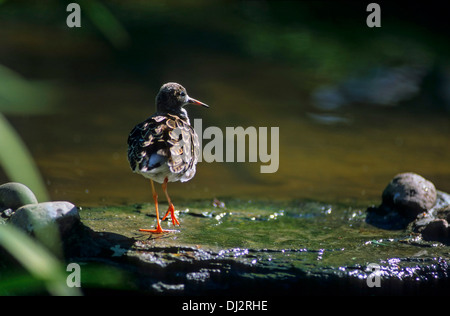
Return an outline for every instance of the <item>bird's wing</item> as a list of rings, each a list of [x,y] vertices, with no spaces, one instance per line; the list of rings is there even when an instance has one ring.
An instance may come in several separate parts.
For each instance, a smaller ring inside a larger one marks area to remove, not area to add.
[[[197,137],[197,144],[198,142],[198,138],[191,126],[185,121],[174,115],[170,115],[170,117],[166,123],[169,128],[168,137],[167,141],[170,145],[170,155],[168,161],[168,165],[172,173],[184,173],[192,167],[193,161],[197,162],[197,155],[195,155],[195,150],[198,150],[198,146],[194,146],[193,140],[194,136]]]
[[[198,137],[195,133],[194,129],[185,121],[175,115],[168,114],[163,116],[155,115],[149,118],[145,121],[137,125],[131,132],[128,138],[128,159],[132,170],[137,171],[146,172],[165,164],[166,162],[172,173],[184,173],[197,163],[198,151]]]
[[[168,120],[163,116],[154,115],[136,126],[130,133],[128,139],[128,159],[132,170],[145,172],[158,167],[165,163],[168,159],[170,154],[168,148],[166,139],[167,137],[167,126],[164,121]]]

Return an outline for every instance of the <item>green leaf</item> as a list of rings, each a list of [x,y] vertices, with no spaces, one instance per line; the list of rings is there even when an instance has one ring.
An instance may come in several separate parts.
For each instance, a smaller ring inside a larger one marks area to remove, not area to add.
[[[54,110],[57,98],[57,92],[50,84],[41,82],[30,82],[12,70],[0,64],[0,112],[18,114],[27,114],[46,113]]]
[[[62,263],[55,258],[49,251],[40,244],[15,227],[7,224],[0,225],[0,244],[34,276],[35,278],[44,282],[50,294],[55,295],[80,295],[79,289],[68,287],[66,283],[66,274],[64,271]]]
[[[92,22],[107,39],[117,48],[122,48],[128,44],[129,40],[129,35],[118,19],[112,14],[108,8],[98,1],[89,0],[91,1],[80,1],[80,5],[84,11],[84,8]]]
[[[2,114],[0,112],[0,166],[2,166],[6,174],[11,181],[19,182],[28,186],[34,193],[40,202],[50,200],[45,185],[30,153],[20,137]]]

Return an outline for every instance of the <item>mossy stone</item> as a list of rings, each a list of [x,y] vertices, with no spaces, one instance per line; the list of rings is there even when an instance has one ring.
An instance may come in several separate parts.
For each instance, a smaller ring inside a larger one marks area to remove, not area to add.
[[[53,202],[45,202],[37,204],[31,204],[20,207],[10,218],[10,223],[20,228],[29,233],[33,233],[37,230],[45,228],[51,224],[57,224],[61,232],[64,233],[70,230],[80,219],[78,208],[70,202],[64,201],[55,201]]]
[[[11,182],[0,185],[0,208],[3,209],[11,208],[11,209],[15,210],[24,205],[30,204],[34,204],[38,203],[37,199],[33,192],[28,187],[23,184],[15,182]]]

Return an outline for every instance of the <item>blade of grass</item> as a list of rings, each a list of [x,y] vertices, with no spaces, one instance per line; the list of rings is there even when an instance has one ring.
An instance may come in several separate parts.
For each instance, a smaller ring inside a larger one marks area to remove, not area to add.
[[[81,294],[78,288],[72,288],[67,286],[66,281],[66,276],[62,264],[45,248],[27,235],[11,225],[0,225],[0,244],[36,278],[45,282],[46,287],[50,294],[55,295],[79,295]]]
[[[7,296],[30,295],[34,295],[45,294],[46,292],[45,282],[36,278],[32,275],[28,273],[16,272],[17,271],[9,272],[8,270],[8,275],[1,275],[0,280],[0,296]]]
[[[50,200],[44,183],[31,155],[26,146],[20,137],[2,114],[0,112],[0,163],[9,179],[25,184],[33,191],[37,198],[41,202]]]
[[[122,48],[128,44],[129,40],[129,35],[128,33],[118,19],[112,14],[108,8],[98,1],[89,0],[91,1],[79,1],[80,5],[86,12],[92,22],[107,39],[117,48]]]
[[[23,114],[32,114],[47,113],[55,110],[56,101],[59,99],[59,95],[53,84],[44,82],[28,81],[19,74],[12,70],[0,64],[0,112],[4,113]]]

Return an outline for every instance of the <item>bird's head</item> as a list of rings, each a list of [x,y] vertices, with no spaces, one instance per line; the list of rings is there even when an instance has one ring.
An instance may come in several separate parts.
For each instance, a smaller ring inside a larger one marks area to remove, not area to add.
[[[156,97],[156,104],[157,112],[162,113],[170,113],[177,114],[185,112],[183,108],[184,106],[189,104],[193,104],[205,107],[210,107],[204,103],[190,97],[188,95],[185,88],[181,85],[177,83],[170,82],[163,85],[160,89]]]

